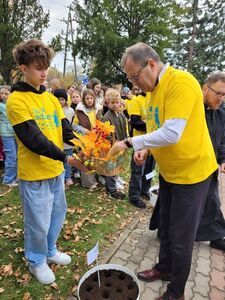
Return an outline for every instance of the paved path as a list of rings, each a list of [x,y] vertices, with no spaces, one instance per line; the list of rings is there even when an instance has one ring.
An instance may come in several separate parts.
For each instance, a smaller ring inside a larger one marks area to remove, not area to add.
[[[150,268],[157,262],[158,256],[159,243],[155,232],[148,230],[149,219],[151,212],[150,208],[144,212],[140,211],[136,218],[116,241],[113,245],[104,255],[100,263],[116,263],[125,266],[134,272]],[[210,248],[207,242],[195,243],[193,252],[192,267],[186,287],[185,292],[185,300],[225,300],[225,253]],[[166,290],[166,284],[161,281],[157,281],[153,283],[140,282],[141,288],[141,295],[140,300],[153,300],[160,295]],[[222,203],[223,214],[225,215],[225,175],[221,175],[220,180],[220,192]]]

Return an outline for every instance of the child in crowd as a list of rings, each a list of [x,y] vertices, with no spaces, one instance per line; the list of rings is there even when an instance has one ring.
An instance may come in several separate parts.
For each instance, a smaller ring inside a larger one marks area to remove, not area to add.
[[[122,112],[120,112],[121,100],[120,92],[118,90],[112,89],[108,89],[107,91],[107,95],[108,105],[109,109],[104,116],[102,120],[104,122],[109,120],[110,124],[115,126],[115,137],[117,141],[124,140],[127,136],[127,123],[126,118]],[[125,198],[126,194],[120,191],[119,192],[118,185],[121,189],[123,183],[122,179],[117,176],[105,176],[105,180],[106,190],[109,195],[113,198],[117,199],[121,199]]]
[[[71,95],[71,108],[75,110],[73,111],[75,111],[78,104],[79,103],[81,102],[81,95],[79,91],[78,90],[74,90]]]
[[[103,106],[104,96],[103,91],[101,89],[101,81],[96,78],[92,78],[89,82],[87,86],[88,88],[92,89],[95,95],[95,99],[96,103],[101,105],[102,106]]]
[[[76,108],[76,115],[74,119],[74,124],[73,126],[75,131],[79,133],[86,134],[89,130],[90,132],[94,126],[95,128],[96,120],[100,120],[102,116],[101,112],[102,106],[96,103],[95,102],[95,96],[94,92],[90,89],[86,89],[83,93],[82,98],[82,102],[79,103]],[[81,185],[84,187],[89,187],[91,191],[97,188],[97,182],[95,178],[95,174],[86,174],[83,172],[81,172]]]
[[[31,39],[16,46],[13,51],[14,59],[22,72],[24,77],[24,81],[17,82],[12,88],[12,92],[7,101],[7,114],[16,134],[18,146],[18,175],[20,182],[20,191],[23,205],[25,252],[25,256],[29,263],[28,266],[30,271],[40,283],[49,284],[55,281],[55,275],[47,263],[53,263],[63,265],[68,265],[71,261],[71,257],[64,253],[58,251],[56,243],[65,219],[67,209],[64,186],[64,173],[63,162],[79,168],[84,169],[83,165],[75,157],[67,155],[63,150],[63,141],[67,143],[75,137],[68,121],[65,117],[62,109],[56,98],[50,93],[45,91],[44,83],[47,76],[47,70],[53,57],[53,52],[39,40]]]
[[[73,109],[70,107],[69,107],[67,103],[68,97],[66,90],[62,89],[58,89],[54,91],[54,95],[59,101],[63,109],[64,113],[70,124],[72,124],[74,117],[75,114]],[[71,166],[64,162],[65,174],[65,185],[68,187],[72,185],[73,185],[72,174],[72,170]],[[73,153],[73,146],[72,146],[68,144],[64,143],[64,152],[68,154],[66,155],[72,155]]]
[[[74,89],[71,95],[71,107],[74,111],[76,114],[76,108],[79,102],[80,103],[81,101],[81,95],[79,91],[75,89]],[[80,171],[78,169],[74,168],[72,168],[72,171],[74,179],[80,179]]]
[[[3,86],[0,91],[2,102],[0,102],[0,134],[2,138],[3,147],[5,155],[5,173],[3,179],[3,184],[4,184],[10,187],[14,187],[18,186],[17,177],[17,146],[14,131],[11,124],[10,123],[6,114],[6,103],[9,96],[11,92],[11,88],[8,86]]]
[[[1,135],[0,137],[0,164],[4,164],[4,154],[2,140]],[[1,95],[0,93],[0,104],[2,102]]]

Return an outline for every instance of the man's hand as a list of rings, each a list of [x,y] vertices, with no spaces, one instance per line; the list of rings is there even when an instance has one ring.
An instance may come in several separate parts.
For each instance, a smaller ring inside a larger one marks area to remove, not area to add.
[[[225,173],[225,163],[222,163],[220,166],[220,171],[221,173]]]
[[[75,167],[80,170],[86,172],[90,171],[85,167],[81,161],[73,156],[68,156],[67,161],[68,164],[74,167]]]
[[[136,165],[142,165],[144,163],[147,158],[149,154],[149,150],[148,149],[144,149],[142,150],[136,151],[134,154],[134,161]]]
[[[123,141],[119,141],[115,142],[114,147],[120,151],[125,150],[128,148],[124,141],[122,140]]]

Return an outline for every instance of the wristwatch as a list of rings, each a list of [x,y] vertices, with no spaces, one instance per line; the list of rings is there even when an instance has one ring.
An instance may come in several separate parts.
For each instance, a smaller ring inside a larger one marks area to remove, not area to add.
[[[132,144],[131,138],[127,137],[129,138],[126,138],[123,140],[126,145],[128,148],[132,148],[133,147]]]

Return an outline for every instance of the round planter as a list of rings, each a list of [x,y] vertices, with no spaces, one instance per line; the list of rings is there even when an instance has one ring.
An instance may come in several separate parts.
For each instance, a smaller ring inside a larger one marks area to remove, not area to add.
[[[85,273],[80,280],[78,286],[78,296],[79,300],[84,300],[89,299],[88,297],[85,299],[83,299],[80,295],[81,286],[84,282],[87,279],[93,274],[98,271],[109,270],[116,270],[124,273],[128,275],[132,278],[134,282],[137,286],[138,292],[137,298],[131,300],[140,300],[140,285],[138,280],[136,276],[133,272],[126,268],[120,265],[116,264],[103,264],[95,267]],[[105,292],[105,296],[103,293],[103,299],[110,300],[113,298],[106,294]],[[128,296],[127,299],[123,299],[126,300],[130,299],[129,298]],[[101,288],[102,286],[102,281],[101,283]],[[90,300],[91,300],[91,296],[90,295]],[[118,299],[114,299],[112,300],[116,300]]]

